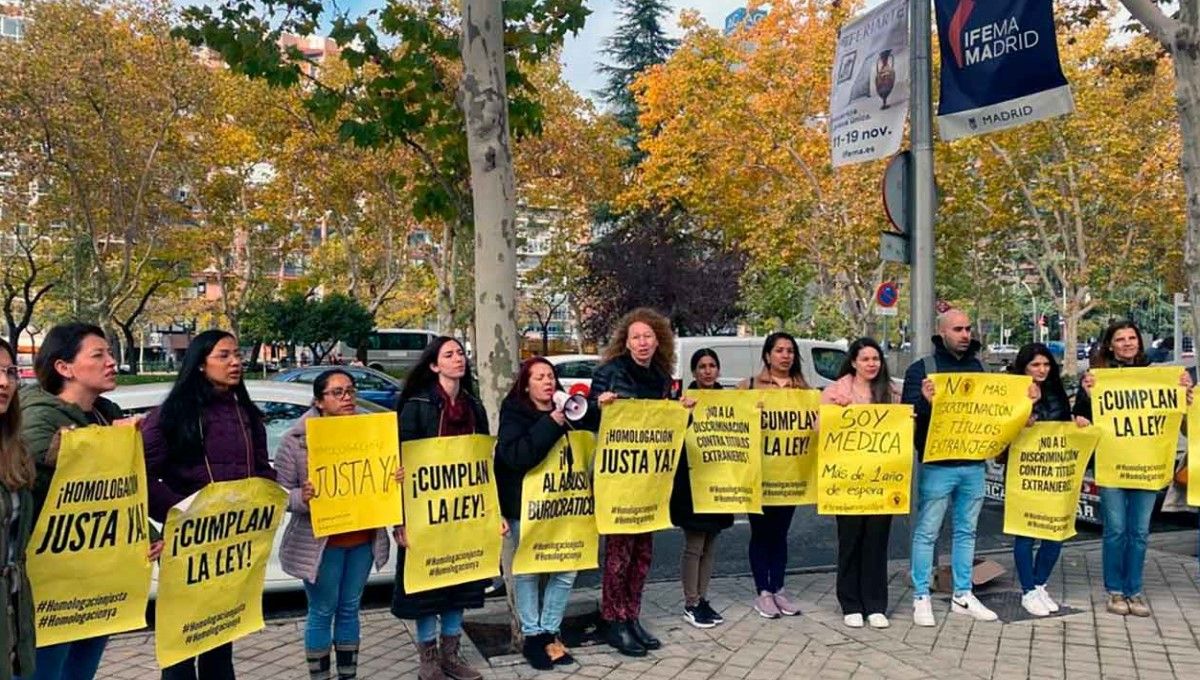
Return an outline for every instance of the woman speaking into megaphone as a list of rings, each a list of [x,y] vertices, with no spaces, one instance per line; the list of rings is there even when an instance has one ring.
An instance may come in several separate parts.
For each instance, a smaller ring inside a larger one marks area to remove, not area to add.
[[[598,409],[589,409],[585,398],[564,393],[551,363],[542,357],[534,357],[523,363],[513,386],[501,407],[495,461],[496,481],[502,513],[509,523],[511,539],[519,543],[521,539],[522,484],[526,474],[538,467],[569,429],[594,430],[598,425]],[[538,593],[542,574],[518,574],[514,576],[514,597],[524,639],[523,654],[533,668],[544,671],[573,661],[558,633],[576,575],[574,571],[549,573],[544,594]]]

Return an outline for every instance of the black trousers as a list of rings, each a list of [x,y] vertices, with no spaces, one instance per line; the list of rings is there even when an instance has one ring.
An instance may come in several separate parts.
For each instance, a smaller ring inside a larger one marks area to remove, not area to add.
[[[195,657],[163,669],[161,676],[162,680],[235,680],[232,643],[227,643]]]
[[[861,614],[886,613],[888,602],[888,576],[887,572],[888,544],[892,515],[838,515],[837,519],[838,543],[837,595],[843,614]]]

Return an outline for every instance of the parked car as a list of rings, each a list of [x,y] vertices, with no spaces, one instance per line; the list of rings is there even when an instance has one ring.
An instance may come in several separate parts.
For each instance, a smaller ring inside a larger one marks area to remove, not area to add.
[[[589,393],[593,374],[600,361],[599,355],[591,354],[568,354],[566,355],[553,355],[545,357],[554,367],[561,384],[570,394],[580,394],[586,397]]]
[[[394,409],[396,401],[403,388],[404,381],[377,370],[365,367],[353,366],[312,366],[287,370],[272,377],[272,381],[311,385],[319,375],[331,368],[337,368],[346,371],[353,377],[359,397],[388,409]]]
[[[714,350],[720,358],[721,370],[720,383],[727,387],[733,387],[746,378],[758,375],[762,368],[761,352],[766,337],[702,336],[690,337],[680,337],[676,339],[676,364],[673,377],[684,386],[691,380],[690,361],[692,355],[697,349],[706,348]],[[821,388],[834,381],[846,355],[846,343],[806,339],[796,339],[800,352],[801,369],[804,380],[812,387]]]
[[[268,451],[272,461],[279,443],[284,435],[310,407],[312,402],[311,388],[305,385],[266,381],[245,381],[250,397],[264,414]],[[172,385],[166,382],[119,387],[105,396],[121,407],[126,416],[146,413],[164,400]],[[283,527],[277,532],[267,567],[265,586],[266,592],[298,591],[303,589],[302,581],[287,574],[282,570],[278,559],[279,547],[283,534]],[[381,570],[372,572],[368,582],[372,584],[392,582],[395,568],[394,558],[389,556],[389,561]],[[360,398],[356,401],[360,413],[387,412],[385,408]],[[152,594],[157,585],[157,566],[155,566]]]

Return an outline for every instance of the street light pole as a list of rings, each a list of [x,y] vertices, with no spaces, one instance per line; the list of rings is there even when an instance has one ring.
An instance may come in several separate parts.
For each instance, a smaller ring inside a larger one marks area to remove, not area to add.
[[[912,146],[911,178],[908,184],[912,193],[909,202],[911,213],[911,304],[913,358],[929,355],[933,350],[935,293],[934,288],[934,222],[936,217],[932,119],[931,0],[910,0],[909,35],[911,48],[910,71],[910,130]]]

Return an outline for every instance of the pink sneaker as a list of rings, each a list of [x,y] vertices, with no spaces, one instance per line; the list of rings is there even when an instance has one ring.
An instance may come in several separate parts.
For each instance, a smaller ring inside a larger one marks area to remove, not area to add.
[[[779,612],[786,616],[795,616],[800,614],[799,606],[790,600],[783,590],[773,594],[773,598]]]
[[[754,608],[763,618],[774,619],[780,618],[781,614],[780,610],[776,604],[776,600],[772,594],[763,591],[755,600]]]

